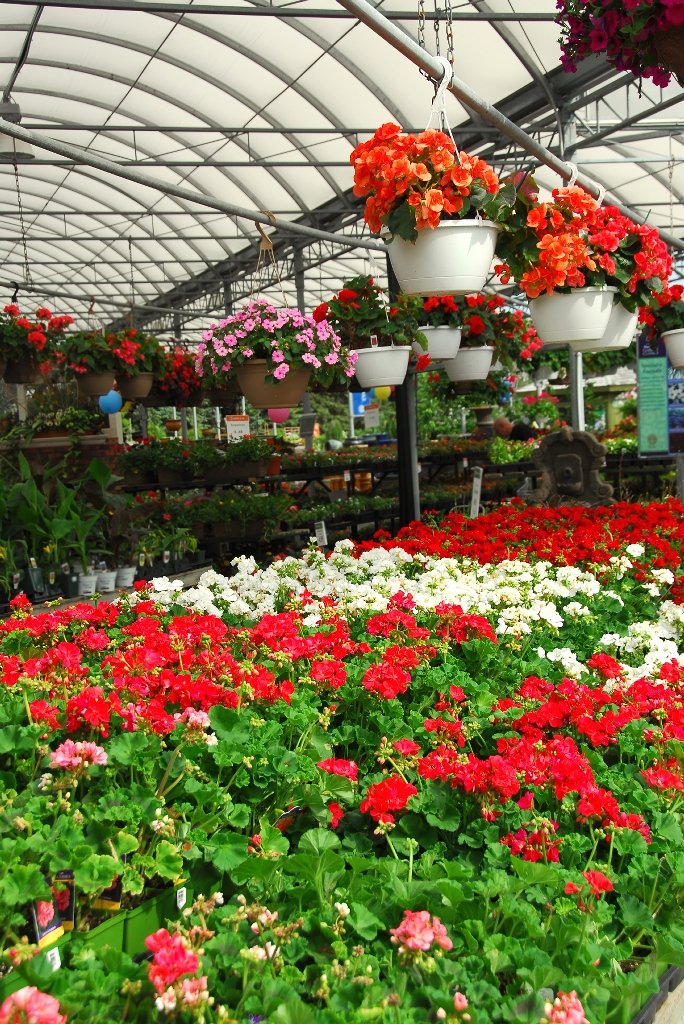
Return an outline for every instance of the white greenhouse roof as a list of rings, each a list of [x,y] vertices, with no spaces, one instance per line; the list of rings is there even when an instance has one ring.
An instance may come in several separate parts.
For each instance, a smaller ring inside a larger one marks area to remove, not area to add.
[[[216,2],[62,2],[0,4],[0,80],[4,97],[20,104],[23,126],[153,176],[249,210],[272,211],[280,221],[296,221],[331,232],[367,237],[359,202],[351,195],[350,149],[389,119],[410,130],[426,127],[433,91],[431,82],[389,44],[331,0],[304,0],[284,3]],[[108,321],[125,316],[133,302],[137,314],[168,326],[185,322],[194,331],[228,300],[246,295],[253,286],[259,235],[253,222],[209,209],[38,149],[35,161],[18,167],[30,270],[38,298],[83,316],[94,298],[96,314]],[[684,237],[684,94],[675,83],[663,91],[617,72],[596,56],[571,76],[560,70],[554,0],[453,0],[454,66],[456,75],[547,147],[558,149],[560,124],[578,145],[572,158],[582,171],[645,220]],[[298,258],[304,271],[304,299],[309,308],[336,289],[346,276],[376,268],[362,248],[293,236],[280,226],[274,236],[288,301],[297,302],[294,275]],[[13,166],[0,163],[0,298],[6,302],[25,271]],[[459,144],[487,156],[499,172],[531,165],[526,155],[450,96],[446,107]],[[418,36],[417,6],[405,0],[385,0],[376,6],[416,40]],[[426,12],[425,45],[435,53],[435,35],[430,13]],[[536,173],[541,184],[551,189],[560,179],[545,167]],[[446,48],[442,7],[441,48]]]

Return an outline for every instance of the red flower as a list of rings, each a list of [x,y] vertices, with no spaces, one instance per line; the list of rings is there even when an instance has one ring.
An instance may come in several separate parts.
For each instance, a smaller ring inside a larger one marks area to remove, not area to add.
[[[392,776],[378,783],[371,784],[360,806],[361,813],[368,813],[375,821],[383,823],[393,823],[395,819],[391,812],[405,809],[408,800],[418,792],[416,787],[397,776]]]
[[[329,759],[318,762],[316,766],[328,773],[348,778],[354,781],[358,779],[358,767],[354,761],[335,758],[329,758]]]
[[[331,814],[331,818],[330,827],[334,830],[336,830],[342,817],[344,816],[344,809],[336,802],[333,801],[327,804],[328,809]]]

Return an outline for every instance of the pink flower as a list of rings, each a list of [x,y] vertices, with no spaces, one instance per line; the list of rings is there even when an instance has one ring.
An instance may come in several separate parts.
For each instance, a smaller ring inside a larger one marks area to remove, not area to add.
[[[430,915],[429,911],[415,911],[405,910],[403,920],[396,929],[390,929],[392,943],[399,946],[400,953],[404,955],[423,952],[429,952],[434,944],[446,951],[451,950],[453,944],[439,918]]]
[[[37,924],[42,931],[47,928],[49,924],[53,921],[55,913],[53,902],[49,901],[38,900],[35,905]]]
[[[73,771],[93,765],[107,765],[107,755],[104,749],[93,742],[66,740],[51,753],[50,768],[62,768]]]
[[[464,994],[457,990],[454,995],[454,1007],[457,1012],[463,1011],[467,1009],[469,1004],[467,998]]]
[[[283,380],[289,371],[289,367],[286,362],[282,362],[277,366],[273,372],[273,377],[277,380]]]
[[[160,929],[146,938],[145,945],[153,954],[152,962],[148,966],[148,976],[158,994],[162,993],[184,974],[194,974],[199,966],[198,956],[188,948],[182,936],[177,934],[171,935],[167,929]]]
[[[583,1007],[575,991],[569,993],[559,992],[554,1002],[545,1004],[545,1020],[552,1024],[589,1024],[584,1014]]]
[[[30,986],[22,988],[6,998],[0,1006],[0,1024],[65,1024],[67,1017],[59,1012],[60,1008],[58,1000],[34,987]]]

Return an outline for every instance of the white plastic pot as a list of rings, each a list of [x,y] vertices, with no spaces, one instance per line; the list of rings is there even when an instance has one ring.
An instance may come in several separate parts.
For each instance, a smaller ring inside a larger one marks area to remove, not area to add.
[[[96,592],[97,588],[98,576],[94,574],[80,574],[78,581],[78,596],[91,596]]]
[[[492,363],[494,348],[487,346],[473,348],[461,348],[455,358],[444,363],[445,370],[450,381],[469,381],[486,379]]]
[[[96,588],[98,593],[112,593],[116,588],[116,583],[117,571],[100,571],[97,576],[97,584]]]
[[[392,267],[403,292],[412,295],[457,295],[482,291],[491,268],[499,228],[491,221],[465,219],[461,220],[442,220],[435,229],[426,228],[419,231],[415,243],[396,237],[387,246]]]
[[[116,588],[131,588],[134,583],[137,571],[136,566],[131,566],[127,567],[118,567],[116,574]]]
[[[461,328],[454,327],[446,326],[423,326],[418,329],[425,335],[428,345],[427,352],[432,360],[442,360],[453,359],[458,354],[461,338]]]
[[[638,320],[638,314],[631,312],[619,302],[613,304],[605,332],[598,342],[572,342],[571,347],[574,351],[589,352],[597,352],[619,350],[629,347],[634,338]]]
[[[355,372],[358,383],[365,390],[378,386],[394,386],[403,384],[407,372],[411,346],[378,346],[369,348],[356,350],[357,360],[355,364]]]
[[[615,288],[599,288],[589,287],[574,289],[567,293],[555,292],[530,300],[529,306],[536,330],[543,342],[550,343],[597,342],[605,333],[611,313]]]
[[[684,329],[677,329],[664,332],[661,336],[665,346],[668,358],[672,367],[679,369],[684,368]]]

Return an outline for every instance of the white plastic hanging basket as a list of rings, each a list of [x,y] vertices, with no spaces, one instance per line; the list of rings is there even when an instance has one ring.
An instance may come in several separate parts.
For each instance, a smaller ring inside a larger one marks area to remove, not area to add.
[[[599,342],[571,342],[571,348],[575,351],[591,353],[626,349],[633,341],[637,327],[638,316],[636,312],[632,313],[619,302],[613,304],[606,329]]]
[[[358,356],[355,365],[355,372],[358,383],[365,390],[378,386],[395,386],[403,384],[408,368],[409,359],[411,352],[411,346],[378,346],[369,348],[354,350]]]
[[[494,351],[493,347],[484,346],[480,347],[461,348],[455,358],[444,363],[444,367],[449,380],[453,382],[483,380],[487,378],[492,362]]]
[[[615,288],[590,287],[574,289],[567,293],[557,292],[543,295],[529,302],[530,310],[537,332],[544,343],[597,342],[605,333],[611,313]]]
[[[661,336],[665,346],[668,358],[672,367],[678,369],[684,368],[684,329],[677,329],[664,332]]]
[[[396,236],[387,246],[391,264],[403,292],[409,295],[461,295],[482,290],[490,273],[499,227],[488,220],[442,220],[436,229],[421,229],[414,244]]]
[[[442,360],[453,359],[458,352],[461,340],[461,328],[446,325],[442,326],[422,326],[418,329],[426,336],[428,346],[427,352],[432,360]]]

